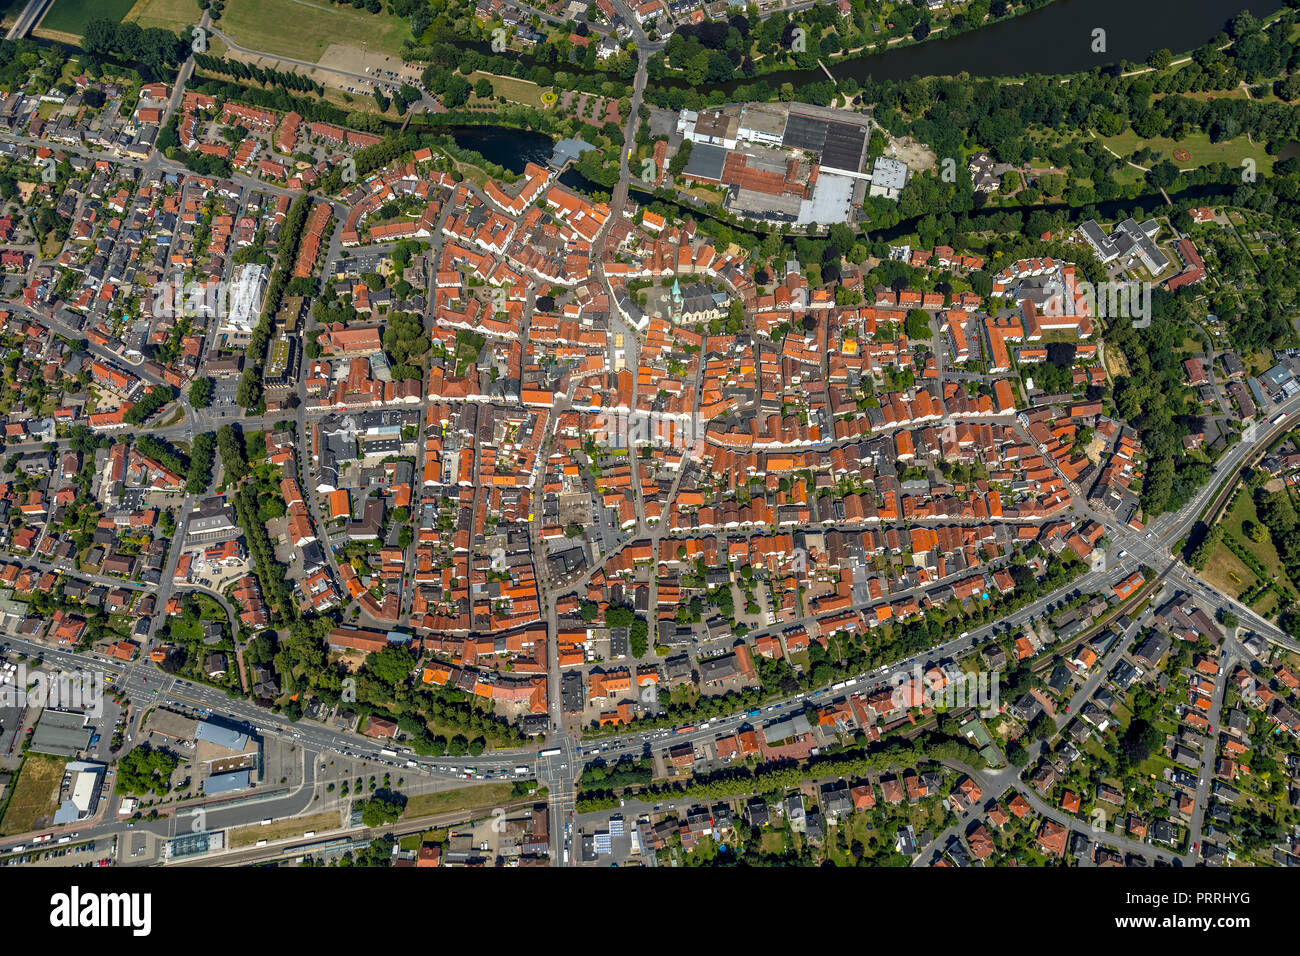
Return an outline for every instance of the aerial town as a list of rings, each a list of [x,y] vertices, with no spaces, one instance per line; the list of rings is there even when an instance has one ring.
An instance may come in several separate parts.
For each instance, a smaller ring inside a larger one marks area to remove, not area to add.
[[[986,77],[874,79],[853,64],[925,56],[931,31],[959,44],[1045,4],[843,1],[831,5],[480,0],[353,5],[223,2],[20,0],[5,11],[0,49],[0,424],[0,867],[627,867],[802,866],[1243,868],[1300,864],[1300,275],[1288,266],[1300,232],[1300,23],[1293,9],[1209,16],[1187,49],[1117,54],[1124,72],[1062,61],[1060,90]],[[272,24],[307,18],[320,36],[276,39]]]

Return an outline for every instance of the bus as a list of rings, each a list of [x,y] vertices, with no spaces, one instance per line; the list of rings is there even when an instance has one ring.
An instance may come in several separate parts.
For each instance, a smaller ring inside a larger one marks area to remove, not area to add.
[[[380,750],[380,755],[387,757],[396,757],[397,755],[395,751],[390,749],[385,748]]]
[[[539,756],[544,757],[557,756],[561,754],[561,749],[557,747],[555,748],[548,748],[539,752]]]

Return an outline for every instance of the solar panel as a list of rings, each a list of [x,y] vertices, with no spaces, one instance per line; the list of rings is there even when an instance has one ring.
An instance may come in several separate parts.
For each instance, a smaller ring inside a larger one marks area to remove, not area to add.
[[[828,125],[821,161],[823,166],[855,172],[859,170],[866,134],[865,127],[833,123]]]
[[[807,150],[820,151],[824,145],[829,124],[826,121],[796,114],[792,112],[787,123],[782,141],[784,146]]]

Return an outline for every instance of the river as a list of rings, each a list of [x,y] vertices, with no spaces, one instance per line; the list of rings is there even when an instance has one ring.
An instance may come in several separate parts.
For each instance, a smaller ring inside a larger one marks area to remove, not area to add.
[[[460,125],[460,126],[428,127],[428,131],[437,135],[450,135],[460,147],[476,151],[489,161],[515,173],[522,173],[528,161],[545,166],[551,158],[554,142],[551,136],[541,132],[497,126]]]
[[[1152,50],[1165,47],[1177,54],[1196,48],[1220,32],[1231,17],[1245,8],[1262,17],[1281,9],[1281,0],[1093,0],[1057,0],[1046,7],[950,38],[940,38],[827,65],[837,79],[852,77],[859,81],[901,81],[917,76],[955,75],[962,72],[985,77],[1030,74],[1058,75],[1082,72],[1126,60],[1143,62]],[[736,87],[763,80],[774,87],[790,81],[796,87],[827,80],[824,72],[819,67],[811,70],[785,70],[732,81],[719,87],[730,94]],[[1093,30],[1105,29],[1105,53],[1092,52]],[[654,85],[686,87],[684,80],[664,79]]]

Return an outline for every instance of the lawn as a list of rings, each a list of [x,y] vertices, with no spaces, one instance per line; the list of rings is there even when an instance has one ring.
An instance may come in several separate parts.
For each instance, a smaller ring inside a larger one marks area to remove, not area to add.
[[[63,777],[65,762],[62,758],[29,752],[22,765],[3,819],[0,823],[0,837],[29,832],[36,828],[38,820],[44,820],[47,825],[56,807],[56,800]]]
[[[440,829],[432,829],[413,834],[409,834],[400,838],[399,843],[401,849],[413,852],[418,851],[424,844],[442,844],[447,840],[448,831],[445,827]]]
[[[54,4],[38,25],[43,29],[69,34],[80,37],[88,21],[97,18],[105,18],[119,23],[132,8],[136,0],[55,0]],[[192,4],[196,11],[198,5]]]
[[[1236,598],[1256,584],[1258,579],[1224,544],[1220,543],[1208,559],[1204,573],[1205,579],[1214,586]]]
[[[509,101],[539,109],[542,108],[541,94],[543,89],[531,81],[477,71],[473,71],[466,79],[472,86],[480,79],[486,78],[492,85],[495,94],[504,97]],[[475,95],[470,102],[480,102]]]
[[[1262,144],[1249,142],[1245,136],[1218,143],[1211,143],[1207,133],[1194,133],[1178,141],[1166,138],[1140,139],[1133,130],[1111,137],[1104,137],[1100,140],[1123,157],[1127,157],[1142,146],[1146,146],[1182,169],[1205,165],[1214,162],[1222,162],[1232,166],[1239,166],[1244,158],[1253,158],[1256,163],[1256,173],[1260,175],[1271,172],[1273,161]],[[1191,156],[1185,163],[1174,159],[1174,150],[1185,149]]]
[[[175,32],[186,26],[197,25],[202,14],[194,0],[137,0],[124,19],[139,24],[142,29],[153,28],[160,28]]]
[[[410,797],[403,813],[404,818],[413,819],[430,815],[476,809],[484,809],[503,806],[512,801],[513,784],[509,783],[493,783],[418,794]]]
[[[1294,595],[1294,590],[1287,581],[1283,566],[1270,537],[1266,536],[1264,541],[1255,543],[1243,529],[1244,522],[1260,524],[1251,495],[1243,491],[1238,495],[1233,507],[1223,520],[1226,524],[1225,530],[1231,533],[1247,552],[1254,556],[1271,576],[1276,575],[1286,589]]]
[[[274,841],[295,838],[313,831],[319,834],[340,829],[340,813],[336,810],[303,817],[296,817],[280,820],[266,826],[258,825],[247,826],[232,830],[230,834],[230,846],[234,848],[254,846],[261,840]]]
[[[392,55],[400,54],[402,40],[409,36],[409,28],[404,21],[385,13],[375,14],[319,0],[228,0],[224,15],[216,26],[234,42],[247,49],[317,63],[331,43],[346,44]]]

